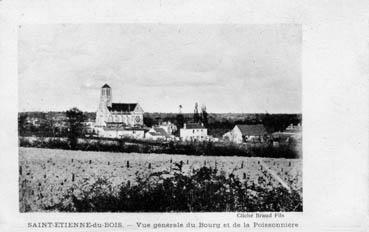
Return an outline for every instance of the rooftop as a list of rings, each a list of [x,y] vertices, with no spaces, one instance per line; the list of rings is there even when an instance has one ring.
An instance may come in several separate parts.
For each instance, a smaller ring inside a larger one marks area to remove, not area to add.
[[[153,127],[153,128],[157,134],[162,135],[160,136],[170,137],[166,131],[162,128],[158,127]]]
[[[205,128],[202,123],[186,123],[185,125],[184,123],[184,128],[187,129],[205,129]]]
[[[242,134],[242,135],[251,136],[261,136],[267,133],[266,128],[261,124],[251,125],[241,124],[237,124],[239,125],[234,126],[239,128]]]
[[[126,112],[130,112],[134,111],[137,105],[137,103],[112,103],[112,106],[107,108],[109,109],[107,110],[111,111]]]

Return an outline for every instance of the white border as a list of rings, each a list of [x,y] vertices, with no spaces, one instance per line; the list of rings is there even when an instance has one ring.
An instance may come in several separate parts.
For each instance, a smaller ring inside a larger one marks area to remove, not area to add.
[[[18,213],[17,142],[17,24],[39,23],[216,23],[241,23],[252,24],[291,23],[303,25],[303,101],[304,195],[304,214],[288,214],[288,219],[302,224],[302,231],[365,231],[369,230],[368,171],[368,77],[369,71],[368,34],[368,11],[369,5],[367,1],[292,1],[276,0],[272,1],[194,0],[140,0],[119,2],[111,0],[103,1],[91,0],[75,1],[71,0],[55,1],[38,0],[20,1],[10,1],[2,0],[0,4],[0,95],[1,102],[0,159],[0,231],[32,231],[25,229],[25,222],[38,220],[117,221],[134,222],[138,220],[156,222],[161,220],[172,221],[183,219],[195,221],[199,220],[216,221],[236,221],[235,213],[177,214],[66,214],[45,213],[23,214]]]

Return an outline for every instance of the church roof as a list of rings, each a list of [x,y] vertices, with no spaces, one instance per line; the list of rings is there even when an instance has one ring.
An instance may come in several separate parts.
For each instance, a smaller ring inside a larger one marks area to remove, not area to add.
[[[137,105],[137,103],[112,103],[112,105],[110,108],[108,105],[108,110],[111,111],[126,112],[130,112],[134,111]]]
[[[105,84],[101,87],[104,88],[112,88],[107,84]]]
[[[239,125],[241,124],[236,125],[240,130],[242,134],[242,135],[247,136],[261,136],[267,133],[266,129],[263,124],[249,125]]]

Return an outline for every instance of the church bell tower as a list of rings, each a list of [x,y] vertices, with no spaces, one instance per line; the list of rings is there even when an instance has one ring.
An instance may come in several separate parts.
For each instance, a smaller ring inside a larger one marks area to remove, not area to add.
[[[108,84],[104,84],[106,85],[102,86],[101,91],[100,104],[102,104],[108,107],[111,107],[112,105],[112,95],[111,88]]]

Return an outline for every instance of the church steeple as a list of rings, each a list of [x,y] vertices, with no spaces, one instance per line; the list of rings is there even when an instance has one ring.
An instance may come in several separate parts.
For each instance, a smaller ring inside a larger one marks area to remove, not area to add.
[[[101,89],[101,94],[100,103],[105,105],[106,106],[111,107],[112,105],[112,95],[111,88],[108,84],[104,84]]]

